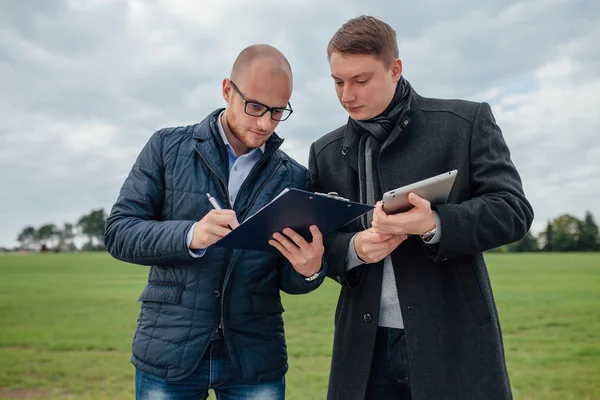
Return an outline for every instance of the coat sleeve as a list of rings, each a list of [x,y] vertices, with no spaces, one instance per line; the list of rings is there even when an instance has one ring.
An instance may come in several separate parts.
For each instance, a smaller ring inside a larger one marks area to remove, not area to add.
[[[162,131],[154,134],[142,150],[122,187],[117,200],[107,220],[105,230],[105,244],[107,249],[112,256],[120,260],[132,263],[144,265],[160,264],[164,265],[188,263],[193,261],[186,244],[186,237],[187,233],[195,221],[161,221],[160,217],[164,199],[165,185],[163,157],[162,150]]]
[[[304,276],[303,276],[295,270],[291,264],[285,257],[281,256],[279,262],[279,279],[280,289],[286,293],[291,294],[306,294],[318,288],[324,280],[327,274],[327,264],[324,257],[323,258],[320,275],[312,281],[306,281]]]
[[[533,222],[533,209],[524,194],[519,174],[510,158],[510,153],[500,129],[496,123],[490,107],[487,103],[481,103],[478,108],[472,127],[470,142],[470,177],[471,199],[459,204],[444,204],[431,207],[438,212],[443,230],[441,241],[436,245],[425,245],[430,256],[437,262],[453,257],[481,252],[519,240],[525,236]]]
[[[347,232],[342,229],[328,234],[323,234],[323,239],[325,251],[324,256],[327,262],[327,275],[334,280],[342,285],[353,287],[358,287],[362,282],[364,274],[364,268],[368,268],[367,264],[356,267],[347,272],[346,269],[346,257],[351,240],[357,232]],[[324,192],[320,179],[317,160],[313,143],[310,148],[309,157],[310,190],[316,192]]]

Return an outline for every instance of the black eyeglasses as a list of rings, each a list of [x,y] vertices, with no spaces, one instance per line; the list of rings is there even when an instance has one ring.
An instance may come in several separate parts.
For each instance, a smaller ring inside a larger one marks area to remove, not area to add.
[[[270,107],[265,105],[261,103],[248,101],[245,98],[241,93],[233,81],[230,81],[233,89],[241,98],[245,105],[244,109],[245,113],[251,116],[257,117],[261,117],[266,113],[270,111],[271,113],[271,119],[278,121],[285,121],[292,114],[293,110],[290,103],[288,102],[288,108],[274,107]]]

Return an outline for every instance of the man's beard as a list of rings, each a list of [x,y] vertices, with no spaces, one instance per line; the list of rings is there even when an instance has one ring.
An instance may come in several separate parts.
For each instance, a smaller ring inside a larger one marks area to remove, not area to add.
[[[241,129],[234,123],[236,122],[234,117],[230,117],[234,120],[232,121],[228,121],[229,128],[235,138],[242,143],[247,146],[249,146],[244,139]]]
[[[253,138],[252,134],[249,131],[247,136],[243,134],[245,130],[238,126],[237,121],[233,113],[226,113],[226,118],[229,129],[236,139],[240,142],[246,146],[250,148],[257,148],[261,146],[264,142],[257,143],[254,141],[251,142],[245,137],[247,137]]]

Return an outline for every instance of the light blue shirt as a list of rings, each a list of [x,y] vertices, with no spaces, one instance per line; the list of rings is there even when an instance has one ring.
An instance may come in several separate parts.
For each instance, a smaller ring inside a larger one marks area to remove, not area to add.
[[[260,147],[251,149],[249,152],[238,157],[229,142],[225,133],[221,120],[223,111],[217,119],[218,130],[223,141],[227,149],[229,158],[229,179],[228,183],[229,201],[232,207],[236,200],[240,188],[250,173],[252,169],[262,156],[265,150],[266,144],[264,144]],[[207,249],[190,250],[190,254],[195,258],[202,257]],[[187,244],[189,249],[193,235],[193,230],[197,222],[196,222],[187,233]]]

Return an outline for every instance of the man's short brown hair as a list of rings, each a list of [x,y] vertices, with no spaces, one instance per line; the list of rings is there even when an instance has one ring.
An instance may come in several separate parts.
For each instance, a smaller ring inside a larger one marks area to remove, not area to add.
[[[329,60],[334,52],[342,54],[353,54],[372,55],[383,62],[388,66],[395,60],[399,58],[399,55],[395,30],[388,24],[374,17],[364,15],[352,19],[346,22],[334,35],[330,41],[327,48],[327,55]]]

